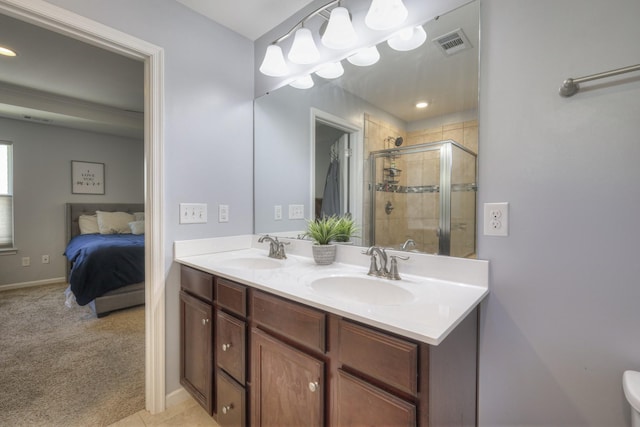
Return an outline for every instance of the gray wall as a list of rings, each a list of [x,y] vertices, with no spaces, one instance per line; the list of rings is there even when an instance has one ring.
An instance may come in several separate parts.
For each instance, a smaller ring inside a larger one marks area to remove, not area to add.
[[[164,151],[165,259],[167,268],[166,289],[166,393],[179,389],[179,302],[179,268],[173,264],[173,241],[180,240],[251,233],[253,213],[252,111],[253,91],[253,42],[197,14],[174,0],[50,0],[49,2],[164,48],[165,56],[165,147]],[[209,222],[205,224],[178,224],[180,202],[208,203]],[[217,204],[227,204],[230,208],[230,222],[217,223]]]
[[[481,426],[621,426],[630,423],[620,379],[625,368],[640,370],[640,263],[638,259],[640,195],[640,79],[637,73],[582,85],[586,89],[569,99],[558,96],[558,88],[565,78],[583,76],[639,63],[640,4],[639,0],[483,0],[479,169],[479,203],[510,201],[510,236],[505,238],[479,236],[479,258],[490,260],[490,296],[482,308],[480,343],[479,420]]]
[[[64,205],[68,202],[140,202],[144,201],[143,168],[143,142],[138,140],[0,118],[0,139],[13,142],[14,184],[14,231],[17,254],[0,255],[0,286],[65,277],[65,258],[63,254],[66,243]],[[105,163],[105,195],[87,195],[71,194],[71,160]],[[31,257],[30,267],[21,267],[21,257]],[[50,264],[41,264],[41,255],[50,255]]]

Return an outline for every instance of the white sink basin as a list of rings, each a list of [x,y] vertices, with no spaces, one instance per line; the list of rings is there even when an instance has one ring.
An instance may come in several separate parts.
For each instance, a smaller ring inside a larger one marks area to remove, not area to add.
[[[311,288],[315,291],[321,294],[332,298],[373,305],[382,305],[386,306],[406,304],[414,300],[414,295],[403,288],[385,280],[358,276],[331,276],[314,280],[311,284]]]
[[[248,257],[244,258],[235,258],[224,261],[221,265],[221,267],[240,269],[271,269],[280,268],[284,266],[284,262],[276,259],[264,257]]]

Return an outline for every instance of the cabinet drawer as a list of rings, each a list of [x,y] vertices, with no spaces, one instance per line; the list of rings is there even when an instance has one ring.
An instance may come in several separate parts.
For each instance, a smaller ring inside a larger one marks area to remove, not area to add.
[[[246,396],[245,389],[235,382],[222,372],[218,370],[217,379],[217,396],[216,419],[218,424],[223,427],[244,427],[246,424]]]
[[[247,290],[246,286],[235,283],[222,278],[216,277],[216,300],[218,305],[226,309],[243,317],[245,317],[247,313],[246,304],[247,299],[246,296]]]
[[[218,310],[217,315],[216,353],[218,366],[223,369],[230,375],[243,385],[245,382],[246,329],[245,322],[237,319],[230,315]]]
[[[339,369],[337,377],[336,397],[332,420],[335,427],[361,425],[402,426],[413,427],[417,425],[416,406],[340,370]]]
[[[208,302],[213,302],[213,276],[209,274],[187,266],[181,265],[181,288],[191,294]]]
[[[311,349],[324,353],[326,348],[325,331],[325,316],[323,312],[275,297],[255,290],[251,295],[251,316],[256,323],[297,342]]]
[[[355,324],[341,319],[339,323],[339,359],[342,364],[400,390],[417,395],[418,361],[419,348],[417,344],[395,337],[373,329]]]

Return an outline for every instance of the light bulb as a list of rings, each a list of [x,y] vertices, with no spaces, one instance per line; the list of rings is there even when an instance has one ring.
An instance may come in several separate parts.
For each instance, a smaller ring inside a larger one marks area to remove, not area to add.
[[[321,77],[327,79],[332,79],[337,78],[343,75],[344,69],[340,61],[333,63],[329,63],[324,65],[316,71],[316,74]]]
[[[306,75],[306,76],[300,78],[288,84],[292,87],[299,89],[308,89],[314,86],[314,82],[311,76],[310,75]]]
[[[321,39],[324,46],[333,49],[345,49],[355,44],[357,40],[357,35],[354,29],[347,9],[343,7],[336,7],[331,12],[329,21],[324,34]]]
[[[267,47],[264,59],[259,69],[261,73],[270,76],[278,77],[286,75],[289,71],[284,58],[282,50],[279,46],[272,44]]]
[[[420,46],[426,41],[427,35],[423,27],[421,25],[414,27],[406,28],[393,35],[387,42],[390,47],[398,51],[409,51],[415,49]]]
[[[375,45],[371,47],[362,49],[355,54],[347,58],[350,63],[357,66],[369,66],[375,64],[380,59],[380,55]]]
[[[401,0],[372,0],[372,2],[368,12],[365,18],[365,24],[370,28],[374,30],[387,30],[402,24],[406,19],[408,15],[408,11]]]
[[[319,52],[315,44],[311,31],[308,28],[302,27],[295,31],[294,40],[288,55],[290,61],[297,64],[310,64],[316,62],[319,58]]]

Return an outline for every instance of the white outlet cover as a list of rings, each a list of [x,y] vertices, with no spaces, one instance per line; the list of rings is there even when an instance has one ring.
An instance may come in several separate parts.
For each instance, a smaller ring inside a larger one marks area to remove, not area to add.
[[[498,203],[484,203],[484,235],[489,236],[499,236],[504,237],[509,235],[509,206],[508,202],[502,202]]]

